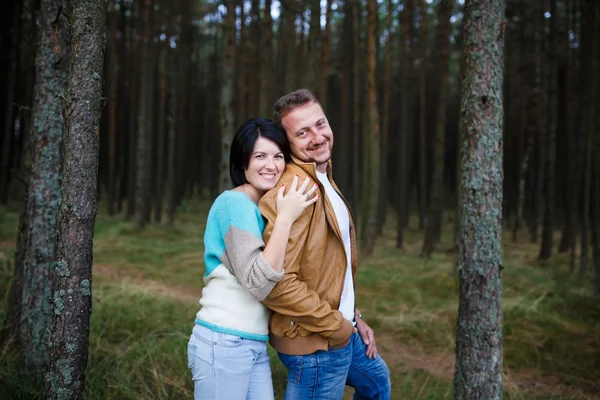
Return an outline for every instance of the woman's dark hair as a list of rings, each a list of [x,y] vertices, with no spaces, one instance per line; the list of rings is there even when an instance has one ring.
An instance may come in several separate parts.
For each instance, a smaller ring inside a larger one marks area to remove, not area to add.
[[[289,143],[285,132],[278,126],[270,120],[261,118],[253,118],[243,123],[238,129],[233,139],[230,152],[230,176],[234,187],[247,183],[245,173],[256,142],[260,136],[271,141],[277,145],[283,154],[286,163],[290,161],[290,152]]]

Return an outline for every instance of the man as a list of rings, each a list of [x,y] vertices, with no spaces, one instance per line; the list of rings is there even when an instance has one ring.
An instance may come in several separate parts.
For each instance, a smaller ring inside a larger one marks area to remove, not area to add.
[[[355,228],[354,221],[346,202],[331,177],[331,155],[334,136],[321,106],[309,90],[301,89],[280,98],[274,106],[274,121],[286,131],[290,144],[292,159],[278,183],[288,186],[296,174],[302,182],[307,175],[315,180],[321,200],[308,208],[294,223],[288,243],[284,264],[285,275],[263,302],[273,311],[270,321],[270,341],[289,372],[285,400],[327,399],[337,400],[342,398],[345,384],[355,388],[355,399],[390,399],[391,389],[389,370],[382,358],[378,355],[373,331],[362,318],[354,303],[354,279],[357,265]],[[266,242],[272,233],[276,214],[277,187],[266,193],[259,202],[259,209],[267,221],[263,236]]]

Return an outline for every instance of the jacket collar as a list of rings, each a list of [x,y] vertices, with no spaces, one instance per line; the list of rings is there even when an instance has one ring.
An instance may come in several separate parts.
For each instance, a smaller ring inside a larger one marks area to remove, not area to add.
[[[318,180],[317,175],[316,166],[316,162],[305,162],[299,159],[292,154],[291,155],[291,160],[302,169],[312,177],[313,179]],[[328,178],[332,181],[332,163],[331,158],[328,162],[327,173]]]

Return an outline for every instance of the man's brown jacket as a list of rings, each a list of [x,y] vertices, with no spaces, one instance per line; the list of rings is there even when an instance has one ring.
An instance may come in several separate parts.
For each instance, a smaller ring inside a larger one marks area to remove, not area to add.
[[[346,344],[352,332],[352,324],[338,311],[347,265],[345,252],[334,209],[320,184],[317,192],[322,198],[307,208],[292,226],[284,262],[285,275],[263,302],[269,308],[273,311],[269,325],[271,345],[279,352],[292,355],[300,355],[311,354],[318,350],[324,350]],[[306,176],[310,176],[315,183],[319,183],[317,177],[314,163],[304,163],[292,156],[293,162],[288,163],[277,187],[266,193],[259,202],[259,209],[267,221],[263,235],[264,241],[268,241],[272,233],[276,216],[277,193],[281,184],[289,188],[295,175],[299,176],[298,185],[302,184]],[[353,282],[357,265],[355,228],[353,218],[350,214],[350,227],[352,268]],[[339,190],[331,178],[331,163],[328,168],[328,174],[333,187],[341,195]]]

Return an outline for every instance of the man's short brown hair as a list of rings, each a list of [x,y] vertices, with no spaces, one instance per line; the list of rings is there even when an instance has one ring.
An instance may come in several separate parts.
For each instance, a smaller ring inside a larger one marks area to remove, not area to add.
[[[273,120],[277,125],[282,126],[282,118],[288,113],[297,108],[305,105],[311,102],[313,102],[320,105],[320,104],[314,95],[308,89],[299,89],[281,97],[275,102],[273,109]]]

